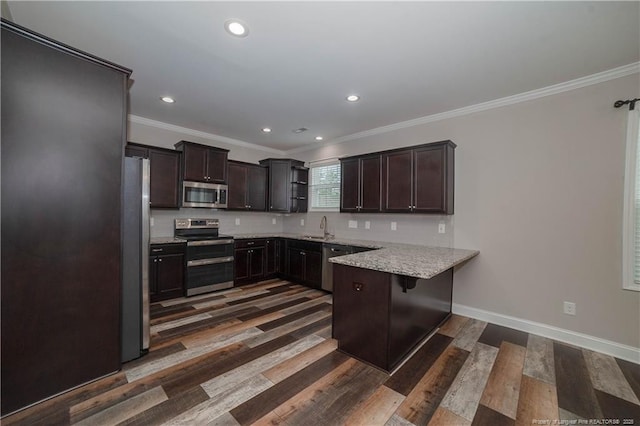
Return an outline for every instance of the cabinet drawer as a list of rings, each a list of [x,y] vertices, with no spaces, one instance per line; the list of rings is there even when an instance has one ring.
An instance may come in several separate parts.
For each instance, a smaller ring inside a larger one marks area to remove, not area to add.
[[[175,254],[184,254],[186,245],[185,243],[176,243],[172,244],[150,244],[150,255],[152,256],[156,255]]]
[[[256,239],[254,240],[235,240],[235,247],[236,249],[240,248],[244,248],[265,247],[266,243],[266,239]]]

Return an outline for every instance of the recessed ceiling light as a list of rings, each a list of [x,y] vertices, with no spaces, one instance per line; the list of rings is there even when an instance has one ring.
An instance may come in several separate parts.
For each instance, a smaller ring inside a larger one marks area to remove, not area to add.
[[[175,101],[172,97],[166,96],[162,97],[161,96],[161,100],[166,103],[174,103]]]
[[[246,37],[249,32],[248,27],[243,22],[236,19],[231,19],[226,21],[224,25],[227,32],[234,36],[239,37]]]
[[[262,132],[267,133],[269,133],[273,130],[270,128],[266,127],[262,129]]]
[[[322,141],[324,138],[321,136],[316,136],[315,139],[317,141]]]
[[[352,102],[356,102],[361,99],[360,98],[358,95],[351,94],[353,95],[348,95],[346,98],[347,101]]]

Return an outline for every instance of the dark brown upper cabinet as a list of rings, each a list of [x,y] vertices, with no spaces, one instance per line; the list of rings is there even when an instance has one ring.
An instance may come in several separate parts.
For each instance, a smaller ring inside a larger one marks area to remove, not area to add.
[[[230,160],[228,163],[228,187],[229,192],[228,199],[228,209],[241,210],[262,211],[266,211],[267,187],[267,168],[263,166],[235,161]]]
[[[454,150],[456,146],[452,141],[443,141],[409,148],[390,151],[382,153],[382,164],[383,200],[382,211],[392,213],[427,213],[454,214]]]
[[[341,159],[341,195],[340,212],[364,212],[369,213],[381,211],[382,189],[381,154],[368,155]]]
[[[227,183],[227,168],[228,150],[194,143],[186,141],[179,141],[175,146],[177,150],[182,151],[182,160],[183,180],[210,183]]]
[[[290,159],[266,159],[260,161],[260,164],[268,168],[268,172],[267,211],[288,213],[303,212],[307,212],[308,184],[308,168],[304,167],[304,162]]]
[[[150,161],[150,207],[154,208],[179,209],[179,191],[180,169],[181,164],[179,151],[172,150],[155,147],[134,143],[127,143],[125,150],[126,156],[148,158]]]

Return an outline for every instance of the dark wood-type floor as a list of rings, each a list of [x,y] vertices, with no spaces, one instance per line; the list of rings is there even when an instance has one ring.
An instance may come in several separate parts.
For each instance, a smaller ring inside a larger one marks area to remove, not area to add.
[[[455,315],[392,376],[336,351],[336,343],[331,337],[331,295],[284,281],[274,280],[218,293],[152,304],[152,350],[144,358],[126,364],[121,372],[55,398],[3,419],[2,424],[54,425],[65,424],[99,425],[106,424],[239,425],[260,424],[311,425],[532,425],[537,420],[583,420],[628,419],[640,425],[640,367],[635,364],[526,333]]]

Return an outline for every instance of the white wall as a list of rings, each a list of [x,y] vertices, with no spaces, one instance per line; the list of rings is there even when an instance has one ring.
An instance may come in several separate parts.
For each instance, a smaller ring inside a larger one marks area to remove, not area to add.
[[[625,126],[626,112],[612,108],[615,100],[640,96],[638,74],[591,86],[509,106],[386,133],[295,154],[301,160],[312,161],[449,139],[456,143],[455,214],[448,222],[455,247],[479,249],[481,254],[455,273],[454,303],[565,329],[640,348],[640,293],[621,289],[621,251]],[[436,233],[440,217],[393,215],[404,238],[412,242],[433,243],[448,242]],[[369,215],[370,219],[380,222],[380,236],[393,239],[395,234],[386,230],[391,218],[384,215]],[[346,220],[361,216],[333,214],[329,219],[337,222],[335,232],[343,232]],[[568,316],[562,313],[563,300],[577,303],[577,316]],[[287,218],[284,231],[299,229],[299,219]],[[376,240],[376,233],[358,229],[358,236]],[[310,230],[316,231],[317,214],[308,214]]]

